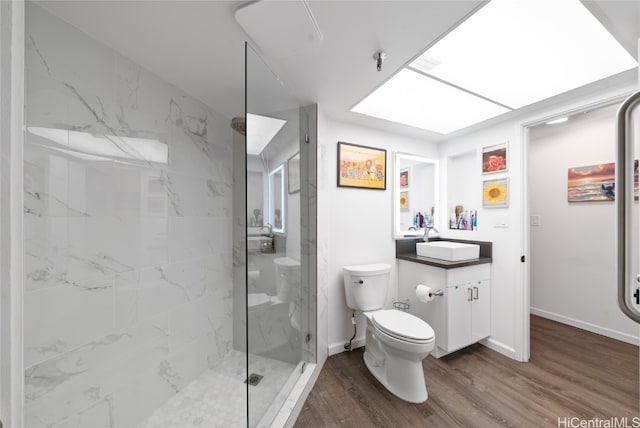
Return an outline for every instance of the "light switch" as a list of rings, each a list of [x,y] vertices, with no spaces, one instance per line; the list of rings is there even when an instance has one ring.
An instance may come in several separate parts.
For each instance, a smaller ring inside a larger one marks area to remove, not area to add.
[[[507,228],[509,227],[508,220],[508,215],[496,215],[495,220],[494,227],[499,228]]]
[[[541,224],[540,219],[540,215],[531,215],[530,218],[530,225],[533,226],[540,226]]]

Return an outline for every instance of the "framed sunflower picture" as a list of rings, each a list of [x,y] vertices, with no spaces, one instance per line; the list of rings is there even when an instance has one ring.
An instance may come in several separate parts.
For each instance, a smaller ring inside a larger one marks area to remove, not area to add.
[[[408,212],[409,210],[409,192],[407,191],[404,191],[400,192],[400,211],[403,212]]]
[[[503,179],[487,180],[483,181],[483,207],[488,208],[505,208],[509,206],[509,178],[501,178]]]

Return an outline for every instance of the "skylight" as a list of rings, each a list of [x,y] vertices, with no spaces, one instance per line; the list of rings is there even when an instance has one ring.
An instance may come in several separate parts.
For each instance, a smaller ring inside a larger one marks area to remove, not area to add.
[[[278,119],[265,116],[247,113],[246,118],[247,123],[246,128],[247,137],[246,140],[248,154],[257,155],[261,153],[262,151],[275,136],[285,124],[287,120]]]
[[[407,99],[397,94],[390,94],[387,87],[401,74],[408,70],[403,70],[353,108],[353,111],[441,133],[452,132],[483,120],[548,98],[633,68],[638,65],[634,59],[578,0],[493,0],[486,5],[434,45],[407,67],[418,72],[421,79],[436,81],[449,87],[449,91],[430,92],[421,102],[430,104],[424,115],[444,110],[462,117],[455,125],[451,119],[445,126],[412,119],[405,115],[399,120],[388,112],[405,109],[402,105],[416,103],[410,98],[422,95],[416,90],[406,90]],[[451,92],[466,93],[467,97],[475,94],[486,103],[494,102],[499,108],[486,106],[479,112],[461,105],[452,108],[450,99],[440,97],[451,97]],[[376,104],[381,110],[361,107],[372,103],[371,98],[377,98]],[[385,92],[388,102],[380,99],[379,91]]]
[[[403,69],[352,109],[352,111],[407,125],[421,128],[444,134],[463,128],[509,111],[508,109],[408,69]]]

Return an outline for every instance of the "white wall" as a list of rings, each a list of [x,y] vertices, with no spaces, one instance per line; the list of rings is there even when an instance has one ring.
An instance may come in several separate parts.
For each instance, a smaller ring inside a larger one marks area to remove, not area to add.
[[[317,326],[317,364],[321,368],[328,356],[329,344],[329,238],[332,223],[330,217],[331,209],[331,198],[330,191],[334,184],[328,175],[328,171],[333,170],[327,160],[330,145],[328,137],[328,119],[318,105],[317,140],[317,234],[316,238],[317,264],[317,302],[316,306]]]
[[[530,214],[540,216],[540,226],[531,226],[531,284],[531,312],[549,318],[632,343],[638,343],[639,329],[635,323],[622,314],[617,305],[615,250],[615,202],[567,202],[567,168],[613,162],[615,158],[615,114],[619,103],[605,108],[571,117],[570,121],[556,125],[540,125],[531,129],[528,161],[529,179]]]
[[[395,254],[395,242],[392,236],[392,221],[393,151],[399,151],[437,159],[437,147],[435,143],[408,138],[371,129],[329,120],[325,122],[326,126],[326,138],[322,150],[323,168],[320,188],[321,206],[328,203],[329,211],[328,238],[319,236],[319,240],[328,239],[326,256],[328,289],[329,349],[330,355],[344,350],[343,346],[353,334],[353,328],[350,321],[351,311],[346,305],[342,274],[342,266],[375,263],[386,263],[392,265],[391,284],[386,306],[391,307],[392,299],[397,297],[397,272]],[[337,187],[337,141],[387,149],[387,182],[386,191]],[[358,318],[358,338],[355,343],[357,347],[363,344],[365,319]]]
[[[477,231],[451,230],[446,227],[441,228],[441,237],[489,241],[493,243],[493,262],[491,266],[491,327],[491,336],[488,344],[493,348],[513,358],[516,356],[516,314],[517,288],[522,287],[520,258],[523,253],[521,238],[521,182],[519,160],[522,156],[520,140],[520,124],[516,121],[508,121],[479,131],[452,141],[440,143],[441,178],[443,183],[443,200],[447,201],[442,208],[441,215],[448,220],[450,205],[463,204],[466,209],[476,209],[478,213]],[[510,195],[508,208],[482,209],[482,179],[497,179],[498,175],[487,175],[483,177],[481,167],[481,148],[509,140],[509,156],[511,160],[508,172],[498,176],[510,178]],[[493,227],[500,216],[506,217],[509,227]],[[469,167],[469,160],[475,159],[475,167]],[[465,165],[464,170],[458,171],[460,165]],[[466,185],[461,182],[464,178]]]
[[[7,427],[23,427],[24,380],[23,351],[23,272],[24,251],[22,237],[23,221],[23,179],[22,160],[23,156],[24,90],[25,3],[17,1],[2,1],[0,5],[0,84],[0,418]]]
[[[26,5],[25,101],[24,182],[24,378],[25,426],[135,426],[232,350],[233,239],[231,130],[229,119],[29,1]],[[33,131],[39,127],[111,136],[128,156],[93,152],[88,148],[71,151]],[[168,150],[163,163],[126,144],[124,137],[149,138]]]
[[[587,106],[630,93],[636,86],[633,80],[622,78],[605,86],[577,92],[561,100],[553,100],[535,109],[529,108],[508,119],[438,143],[413,139],[331,120],[321,122],[320,154],[319,205],[329,209],[319,213],[319,260],[326,264],[326,277],[328,297],[328,333],[329,355],[341,352],[353,332],[350,317],[351,312],[346,305],[342,280],[342,267],[348,265],[381,262],[393,265],[387,307],[397,295],[397,268],[395,256],[395,242],[392,238],[392,182],[388,177],[386,192],[336,187],[337,142],[341,141],[387,149],[388,172],[393,170],[392,151],[402,151],[440,160],[441,200],[439,212],[441,237],[493,241],[492,286],[492,336],[483,343],[495,350],[520,361],[528,361],[528,318],[529,298],[527,284],[529,267],[520,261],[522,255],[528,255],[528,224],[523,220],[528,209],[524,194],[525,128],[561,114],[582,109]],[[482,209],[482,180],[509,176],[510,184],[509,208]],[[481,170],[482,148],[506,141],[509,145],[509,168],[507,172],[483,176]],[[449,204],[461,202],[468,208],[478,210],[478,227],[476,232],[451,230],[447,228]],[[358,318],[356,346],[364,344],[364,319]],[[506,227],[495,227],[496,223],[506,223]],[[474,158],[477,168],[469,167]],[[464,173],[455,173],[463,165]]]
[[[528,361],[528,292],[526,279],[528,274],[527,264],[520,261],[521,255],[528,255],[528,229],[524,220],[528,202],[523,197],[525,190],[524,169],[525,147],[524,127],[542,122],[558,115],[583,109],[587,106],[625,95],[636,89],[635,76],[631,75],[610,84],[577,92],[561,100],[553,100],[536,109],[530,108],[504,122],[490,125],[465,135],[440,142],[441,174],[444,192],[443,199],[456,197],[447,194],[448,184],[447,158],[475,151],[478,168],[468,174],[469,186],[475,189],[476,199],[470,203],[478,207],[478,231],[474,232],[449,230],[445,228],[441,229],[442,237],[493,241],[493,261],[491,271],[492,301],[491,336],[484,344],[506,355],[521,361]],[[505,141],[509,141],[509,171],[498,176],[510,178],[510,208],[492,209],[483,209],[481,195],[483,178],[480,170],[481,148]],[[507,228],[493,226],[499,219],[508,223]],[[446,216],[449,212],[440,212]]]

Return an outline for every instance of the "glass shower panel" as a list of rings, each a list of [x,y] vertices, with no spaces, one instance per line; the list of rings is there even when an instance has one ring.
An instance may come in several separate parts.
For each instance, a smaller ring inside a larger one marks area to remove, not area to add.
[[[24,385],[25,427],[59,427],[242,426],[246,424],[245,351],[232,346],[233,284],[233,208],[232,131],[227,118],[191,95],[62,20],[34,2],[26,2],[24,192]],[[244,176],[244,148],[240,168]]]
[[[302,110],[299,102],[277,78],[251,47],[247,45],[246,58],[247,218],[247,385],[249,426],[268,426],[280,409],[285,399],[304,368],[303,351],[307,341],[309,309],[308,280],[302,276],[308,269],[302,265],[309,262],[302,255],[304,246],[308,245],[308,236],[303,236],[301,205],[305,205],[307,192],[301,192],[302,185],[300,164],[306,161],[307,153],[301,158],[301,146],[304,142],[304,136],[301,132],[301,123],[306,126],[307,120],[301,121]]]

